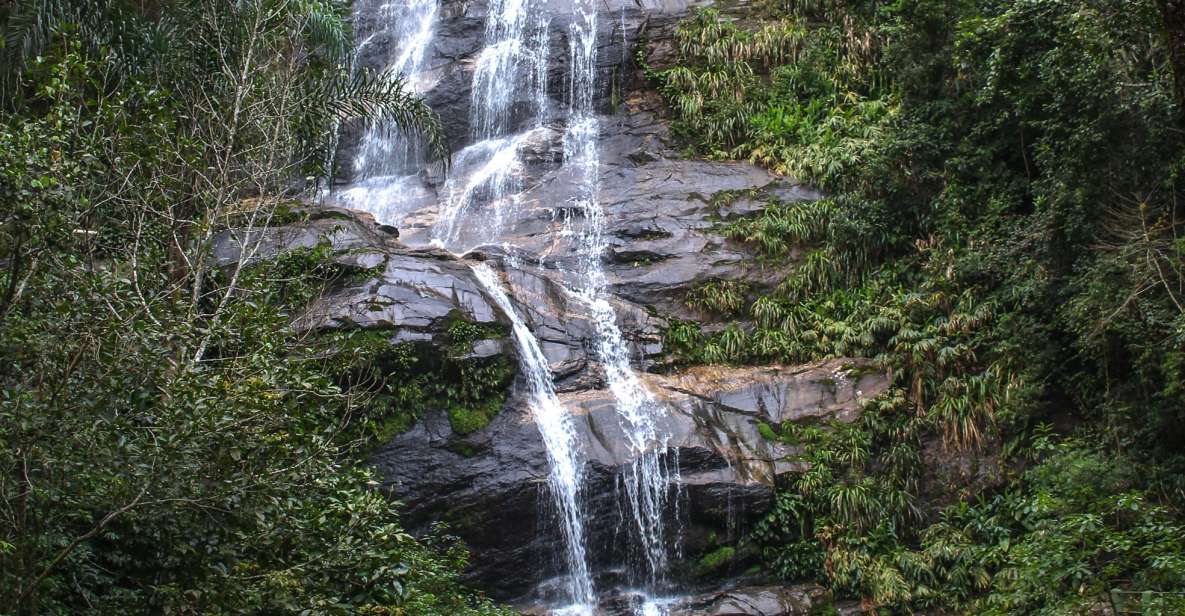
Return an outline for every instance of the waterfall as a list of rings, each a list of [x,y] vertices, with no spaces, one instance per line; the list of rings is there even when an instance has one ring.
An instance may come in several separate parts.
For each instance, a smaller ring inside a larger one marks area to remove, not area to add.
[[[489,7],[483,48],[475,68],[471,97],[470,126],[475,142],[458,153],[454,160],[454,169],[443,190],[445,197],[434,232],[433,244],[456,250],[498,238],[498,233],[517,211],[523,166],[519,150],[542,128],[548,108],[546,81],[549,41],[546,14],[527,0],[494,0]],[[528,385],[530,408],[544,443],[549,463],[548,486],[560,518],[569,607],[563,612],[573,616],[590,613],[596,599],[587,559],[580,495],[583,465],[569,413],[555,395],[552,373],[537,340],[515,310],[495,273],[485,263],[473,267],[477,278],[511,322],[521,370]],[[528,129],[518,134],[509,134],[514,122],[515,103],[525,88],[531,115]],[[480,207],[481,223],[475,230],[462,224]]]
[[[564,540],[565,561],[568,568],[568,593],[575,606],[570,612],[580,609],[591,610],[595,597],[585,551],[585,542],[582,512],[580,506],[580,489],[583,464],[579,456],[579,444],[572,426],[570,415],[557,398],[549,366],[538,341],[517,313],[495,272],[484,262],[473,267],[476,278],[511,322],[514,341],[519,354],[520,369],[527,383],[530,409],[544,442],[550,468],[548,486],[559,509]]]
[[[567,28],[567,92],[547,92],[551,26],[546,0],[489,0],[482,45],[473,65],[469,118],[471,143],[454,154],[452,168],[434,200],[439,206],[430,237],[431,243],[459,254],[482,245],[503,243],[506,230],[521,212],[528,169],[523,153],[557,133],[548,121],[562,118],[564,203],[548,203],[563,227],[554,231],[559,246],[572,239],[572,269],[559,271],[561,284],[593,323],[589,355],[601,365],[634,461],[621,470],[619,508],[623,521],[621,537],[627,542],[627,583],[647,596],[639,609],[644,616],[663,614],[665,601],[648,596],[663,589],[669,559],[668,544],[676,541],[667,527],[677,473],[677,459],[663,455],[668,443],[660,428],[665,409],[632,370],[630,348],[617,320],[602,259],[607,250],[606,215],[599,200],[599,140],[601,125],[595,106],[597,94],[597,6],[593,0],[574,0],[573,10],[561,17]],[[484,263],[473,267],[476,278],[511,323],[530,410],[542,438],[549,463],[548,487],[558,513],[568,606],[559,614],[590,614],[596,602],[581,497],[584,462],[570,413],[558,400],[548,363],[535,337],[517,312],[496,272]],[[373,212],[380,221],[396,223],[391,213],[421,200],[417,192],[423,189],[417,175],[367,178],[342,193],[344,202]],[[436,0],[404,0],[408,3],[390,15],[396,37],[407,46],[392,64],[411,76],[418,74],[438,11]],[[415,167],[393,135],[377,130],[365,133],[355,165],[371,174]],[[549,95],[564,98],[567,106],[554,113]]]
[[[475,67],[471,96],[470,121],[471,133],[476,142],[460,151],[455,158],[456,171],[446,184],[444,203],[434,231],[434,243],[446,248],[492,242],[516,210],[523,166],[520,159],[520,148],[543,124],[548,110],[547,75],[549,40],[546,14],[527,0],[492,0],[486,24],[484,45]],[[532,127],[516,135],[509,134],[515,119],[516,103],[521,98],[528,104]],[[480,207],[484,210],[484,224],[478,229],[464,229],[461,223],[468,213]]]
[[[565,164],[574,168],[579,179],[575,199],[584,219],[579,243],[581,270],[577,293],[589,308],[597,336],[596,353],[604,367],[609,388],[616,400],[618,412],[632,449],[638,457],[625,471],[624,480],[630,511],[646,568],[644,582],[652,589],[662,583],[667,567],[667,535],[665,521],[669,494],[677,464],[667,466],[661,457],[666,443],[659,433],[657,419],[666,411],[644,386],[631,367],[629,350],[608,297],[608,283],[602,264],[607,245],[605,234],[605,214],[600,205],[598,175],[599,170],[598,141],[600,126],[594,107],[595,94],[597,13],[592,0],[577,3],[578,13],[570,26],[569,46],[570,76],[568,128],[565,134]]]
[[[381,220],[394,219],[399,205],[409,201],[406,197],[410,193],[426,194],[427,188],[421,185],[417,173],[423,165],[423,156],[417,141],[409,138],[390,121],[372,121],[366,125],[353,161],[354,186],[337,194],[336,198],[350,206],[372,212]],[[383,70],[401,75],[412,90],[422,93],[427,85],[424,75],[424,63],[435,33],[435,27],[440,8],[439,0],[384,0],[375,8],[374,29],[357,43],[355,54],[360,57],[372,47],[387,50]],[[355,14],[364,14],[371,7],[360,4]]]
[[[386,38],[390,47],[386,70],[402,75],[413,90],[420,91],[422,65],[432,39],[436,16],[439,10],[439,0],[409,0],[405,3],[386,2],[379,6],[379,18],[385,27],[363,39],[358,45],[357,54]],[[361,148],[354,161],[355,172],[365,178],[409,171],[409,166],[417,166],[419,156],[415,149],[415,142],[406,138],[389,122],[379,121],[368,125],[361,142]]]
[[[490,5],[485,34],[485,46],[479,58],[474,75],[471,97],[472,105],[472,134],[479,139],[486,139],[506,133],[510,127],[512,106],[517,92],[524,88],[530,91],[538,113],[546,106],[547,24],[543,12],[536,7],[530,7],[528,0],[493,0]],[[531,8],[535,9],[534,20],[529,13]]]

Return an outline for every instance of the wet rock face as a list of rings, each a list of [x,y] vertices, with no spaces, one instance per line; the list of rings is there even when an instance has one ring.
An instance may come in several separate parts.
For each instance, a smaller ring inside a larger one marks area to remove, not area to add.
[[[559,113],[525,136],[519,146],[522,194],[517,211],[499,232],[500,241],[459,257],[427,247],[447,194],[445,179],[432,170],[414,177],[415,205],[385,221],[399,227],[394,234],[366,216],[336,209],[332,218],[265,232],[268,255],[330,239],[338,262],[363,273],[318,299],[296,323],[302,329],[366,328],[390,332],[392,342],[440,343],[448,320],[456,315],[477,323],[506,323],[469,270],[474,259],[496,263],[516,309],[540,342],[564,406],[572,412],[585,463],[584,504],[590,555],[600,590],[622,586],[621,564],[632,557],[623,539],[622,477],[641,453],[632,450],[596,356],[596,330],[585,305],[572,292],[572,272],[580,271],[578,239],[562,229],[584,222],[569,200],[572,179],[563,165],[563,123]],[[599,181],[607,247],[602,257],[612,304],[635,366],[643,371],[663,358],[662,334],[668,317],[697,318],[683,303],[688,291],[712,280],[744,280],[759,287],[775,285],[787,272],[762,266],[748,248],[722,236],[722,223],[761,211],[767,202],[815,199],[819,195],[749,164],[688,160],[681,156],[662,117],[662,103],[655,95],[629,89],[642,83],[632,62],[635,41],[645,40],[654,66],[669,56],[670,33],[692,4],[612,0],[600,4],[598,50],[600,97]],[[709,552],[720,537],[754,522],[769,509],[777,476],[796,469],[795,449],[767,439],[761,427],[788,421],[855,420],[863,402],[885,388],[885,376],[871,374],[860,360],[838,360],[815,366],[695,369],[674,375],[641,374],[644,384],[667,409],[658,426],[667,438],[661,463],[677,471],[669,527],[679,529],[679,549],[688,556]],[[409,430],[373,452],[370,461],[383,477],[383,490],[404,504],[404,523],[415,532],[443,521],[473,552],[471,580],[496,598],[513,601],[533,596],[563,567],[554,561],[556,529],[550,527],[547,456],[520,383],[490,425],[466,436],[453,433],[444,408],[428,414]],[[486,1],[446,1],[429,60],[427,100],[441,114],[455,152],[473,141],[468,123],[473,68],[483,41]],[[556,110],[564,106],[568,23],[576,15],[571,0],[549,2],[553,38],[548,91]],[[682,614],[731,614],[743,604],[735,595],[690,598]],[[253,242],[227,238],[217,253],[226,262],[253,257],[240,248]],[[765,589],[744,600],[760,607],[790,605],[779,591]],[[379,66],[388,51],[378,42],[364,52],[361,63]],[[348,162],[360,131],[346,126],[340,159]],[[474,346],[474,354],[514,354],[506,342]],[[692,574],[677,564],[671,576],[683,582]],[[478,234],[486,229],[468,228],[460,232]]]
[[[339,283],[326,294],[314,300],[293,323],[298,330],[377,329],[391,331],[393,343],[416,341],[436,342],[452,316],[480,324],[506,324],[506,319],[496,309],[475,278],[469,263],[439,249],[408,249],[396,239],[397,231],[385,228],[366,213],[336,208],[319,207],[297,212],[307,220],[275,227],[231,228],[215,237],[213,255],[217,266],[231,267],[238,263],[249,263],[327,244],[332,261],[352,273],[345,283]],[[505,352],[501,345],[479,344],[472,353],[489,355]]]
[[[327,206],[319,206],[314,208],[299,207],[292,213],[302,221],[288,224],[268,226],[267,220],[247,221],[217,233],[213,241],[213,258],[218,267],[228,267],[239,263],[248,264],[272,258],[301,249],[310,249],[327,242],[338,255],[354,250],[382,250],[400,245],[395,240],[399,232],[392,227],[378,224],[369,213]]]
[[[738,588],[696,596],[678,602],[670,608],[669,616],[809,616],[814,608],[823,602],[825,595],[824,590],[814,584],[800,586],[755,586]]]
[[[424,94],[427,101],[440,115],[454,149],[458,150],[472,142],[472,129],[469,125],[473,74],[485,41],[485,25],[490,3],[482,0],[445,0],[441,3],[440,18],[426,62]],[[622,90],[625,76],[632,76],[635,46],[639,40],[667,40],[678,21],[694,7],[710,4],[707,0],[603,0],[595,3],[597,14],[597,60],[598,108],[610,111],[613,89]],[[563,109],[568,91],[569,32],[572,21],[580,19],[580,3],[573,0],[549,0],[540,4],[548,24],[549,62],[547,68],[547,93],[553,109]],[[361,51],[358,64],[379,72],[387,66],[391,43],[380,36],[371,40]],[[381,29],[383,2],[374,2],[358,7],[357,34],[363,39]],[[519,110],[512,119],[511,128],[520,129],[533,119],[528,90],[523,88],[515,105]]]
[[[590,320],[588,305],[566,285],[564,269],[575,265],[554,262],[546,267],[530,265],[502,266],[503,281],[510,292],[512,304],[536,337],[550,365],[557,391],[564,392],[595,389],[603,386],[600,366],[591,355],[596,343],[596,327]],[[632,355],[640,364],[647,364],[663,354],[662,335],[667,322],[634,303],[611,297],[611,303]],[[490,247],[470,256],[502,262],[514,259],[521,251],[509,254],[499,248]]]
[[[452,313],[459,313],[470,321],[481,324],[491,324],[502,320],[478,284],[467,264],[446,254],[429,251],[396,249],[388,252],[362,252],[347,256],[376,271],[374,275],[319,298],[297,322],[302,329],[361,328],[381,328],[395,331],[399,340],[414,340],[439,331]]]
[[[440,116],[453,150],[458,151],[474,141],[470,120],[473,74],[484,46],[486,18],[490,3],[483,0],[442,0],[434,37],[426,57],[420,90],[428,103]],[[693,7],[710,4],[707,0],[602,0],[595,3],[597,14],[597,107],[606,112],[612,111],[613,91],[622,91],[627,85],[626,76],[633,80],[635,44],[650,37],[667,41],[677,22]],[[549,55],[546,91],[552,113],[565,108],[568,91],[569,32],[572,21],[580,19],[579,3],[573,0],[549,0],[540,4],[547,23]],[[367,42],[358,51],[358,65],[376,72],[384,71],[395,53],[395,40],[383,30],[386,2],[368,1],[356,4],[355,29],[358,40]],[[518,99],[512,103],[511,129],[516,133],[536,118],[528,88],[516,91]],[[343,130],[342,160],[351,160],[362,132],[361,123],[354,123]],[[353,171],[347,165],[339,170],[341,180],[348,181]]]
[[[673,61],[673,35],[678,22],[708,0],[610,0],[597,3],[597,42],[599,135],[599,203],[607,223],[605,262],[610,290],[626,303],[683,319],[703,318],[683,304],[687,291],[714,280],[745,280],[758,290],[771,287],[786,276],[785,268],[765,268],[748,248],[723,237],[721,226],[731,219],[760,211],[771,199],[783,202],[817,199],[820,195],[752,165],[684,159],[664,122],[665,104],[649,87],[634,59],[643,52],[650,67],[662,67]],[[522,189],[514,212],[496,233],[497,241],[516,245],[522,267],[538,267],[554,278],[557,270],[577,271],[574,236],[560,232],[568,225],[581,225],[581,212],[570,203],[572,179],[563,163],[564,110],[567,105],[569,24],[580,17],[576,0],[552,0],[543,4],[549,35],[548,94],[550,110],[541,127],[524,133],[517,154],[522,164],[515,179]],[[469,125],[473,75],[485,38],[486,0],[445,0],[422,78],[425,99],[440,114],[454,152],[454,166],[464,168],[464,150],[476,140]],[[415,187],[397,191],[405,206],[385,213],[386,222],[398,227],[405,245],[424,246],[440,231],[433,228],[453,193],[438,169],[426,169],[414,181]],[[359,63],[376,68],[383,66],[390,53],[380,40],[364,46]],[[456,245],[474,246],[490,240],[488,225],[461,227]],[[361,6],[359,17],[359,37],[378,28],[378,1]],[[361,131],[357,126],[345,128],[338,160],[348,164]],[[521,114],[512,113],[511,130],[517,133],[533,126],[536,119],[523,98]],[[746,2],[731,3],[726,11],[743,16],[748,9]],[[635,348],[635,355],[654,356],[658,348]],[[515,90],[517,96],[528,97],[529,87]],[[352,179],[344,168],[340,182]],[[480,218],[476,210],[468,218]]]
[[[769,174],[766,170],[744,163],[713,162],[681,158],[672,148],[667,126],[656,113],[660,103],[651,96],[639,94],[626,100],[624,113],[607,119],[601,141],[600,201],[608,221],[609,248],[606,257],[613,292],[628,300],[658,308],[662,313],[690,320],[701,316],[685,307],[683,299],[690,289],[714,280],[743,280],[758,286],[772,286],[785,277],[785,268],[764,268],[750,249],[723,236],[721,227],[732,219],[759,212],[769,201],[790,202],[818,199],[818,193]]]
[[[817,192],[773,176],[755,165],[682,159],[670,146],[666,125],[648,108],[658,102],[646,96],[628,100],[622,113],[601,119],[599,203],[604,213],[606,251],[602,256],[610,291],[624,302],[686,320],[704,317],[684,304],[687,293],[698,286],[717,280],[743,280],[757,289],[771,288],[787,276],[787,268],[765,266],[751,248],[723,236],[723,226],[736,218],[757,213],[770,202],[789,203],[820,198]],[[520,269],[537,269],[543,274],[559,280],[563,273],[580,270],[578,238],[563,231],[567,225],[580,225],[582,213],[569,205],[571,180],[551,157],[561,146],[562,132],[545,128],[531,147],[541,153],[522,182],[526,188],[520,196],[512,219],[503,222],[498,234],[500,241],[514,246],[512,251]],[[412,246],[428,244],[438,212],[430,206],[400,219],[401,239]],[[459,230],[462,245],[480,244],[488,228],[470,227]],[[482,246],[475,251],[500,257],[506,252],[499,246]]]
[[[777,475],[801,468],[789,461],[798,451],[763,437],[758,424],[786,421],[855,420],[864,400],[885,391],[888,379],[859,360],[834,360],[817,365],[791,368],[774,366],[752,369],[700,369],[677,375],[644,375],[645,383],[667,407],[660,430],[669,436],[666,458],[678,468],[681,518],[671,523],[682,526],[683,550],[690,554],[705,551],[713,530],[752,521],[767,510]],[[518,599],[555,572],[543,567],[525,567],[524,563],[544,563],[554,548],[537,526],[549,501],[546,485],[548,471],[544,447],[524,400],[513,398],[489,427],[463,438],[450,433],[446,419],[431,416],[375,453],[371,461],[384,476],[384,488],[406,505],[406,519],[413,527],[444,520],[475,550],[474,581],[499,599]],[[586,514],[590,544],[602,548],[591,551],[607,565],[620,556],[613,541],[620,518],[613,489],[619,477],[639,455],[630,449],[612,394],[600,388],[561,393],[561,401],[571,410],[586,466]]]
[[[364,216],[290,229],[291,238],[268,237],[274,253],[312,242],[318,233],[329,234],[339,261],[367,273],[321,298],[296,322],[301,329],[368,328],[392,332],[392,341],[438,342],[448,319],[457,314],[475,323],[507,323],[470,272],[472,260],[495,262],[517,312],[539,340],[563,405],[571,412],[584,464],[583,501],[589,550],[599,589],[622,587],[621,564],[632,557],[621,536],[630,516],[622,510],[622,477],[643,452],[633,451],[596,354],[596,330],[583,299],[573,293],[573,273],[581,271],[579,233],[583,212],[571,203],[572,170],[563,166],[569,22],[579,18],[575,0],[547,1],[551,50],[546,87],[552,113],[517,141],[515,213],[500,222],[495,245],[479,211],[466,218],[483,222],[460,229],[458,245],[478,246],[462,258],[429,248],[441,210],[449,205],[449,185],[438,170],[425,170],[398,189],[403,211],[382,213],[384,221],[398,227],[398,239]],[[752,165],[691,160],[682,157],[663,117],[663,104],[632,63],[640,48],[654,67],[671,61],[675,23],[708,0],[607,0],[598,6],[599,203],[605,216],[603,263],[612,305],[635,366],[642,372],[660,364],[664,354],[662,335],[669,318],[700,319],[683,301],[690,290],[715,280],[744,280],[758,290],[776,285],[788,271],[762,265],[748,247],[724,238],[722,224],[758,212],[769,203],[818,199],[816,193]],[[865,401],[885,390],[888,378],[859,359],[839,359],[810,366],[742,368],[703,367],[672,374],[640,374],[644,384],[660,403],[661,463],[674,472],[669,528],[679,528],[678,547],[686,555],[706,554],[726,534],[752,523],[767,511],[779,476],[800,469],[796,448],[768,439],[769,427],[788,422],[855,421]],[[370,460],[383,477],[383,490],[404,504],[404,524],[417,531],[442,521],[473,550],[472,581],[500,600],[526,600],[562,568],[555,562],[557,529],[550,527],[547,455],[520,382],[491,424],[466,436],[453,433],[443,408],[431,413],[373,453]],[[472,76],[484,41],[487,0],[445,0],[425,73],[425,98],[442,118],[455,153],[475,142],[469,122]],[[754,587],[685,598],[671,614],[716,616],[807,613],[811,594],[781,587]],[[509,121],[516,130],[535,122],[524,87]],[[391,49],[378,39],[360,54],[363,66],[382,67]],[[339,159],[347,163],[362,131],[346,126]],[[475,345],[482,356],[515,353],[510,343]],[[221,248],[220,259],[234,260],[245,255],[230,242]],[[375,28],[373,15],[361,14],[358,31]],[[671,576],[685,583],[693,573],[677,565]],[[458,153],[453,170],[467,163]],[[744,11],[744,1],[729,10]]]
[[[678,23],[696,8],[716,4],[710,0],[600,0],[592,4],[597,8],[597,44],[596,109],[607,116],[618,112],[622,95],[646,84],[636,61],[638,52],[645,53],[649,67],[662,68],[674,60],[673,34]],[[475,141],[470,115],[473,75],[485,42],[485,26],[489,0],[443,0],[419,88],[427,102],[440,116],[453,151],[459,151]],[[549,0],[541,3],[547,22],[549,54],[546,90],[552,121],[562,117],[569,91],[569,26],[580,18],[579,7],[583,4],[575,0]],[[357,39],[367,41],[358,51],[358,66],[377,72],[384,70],[395,53],[393,37],[383,32],[385,2],[378,0],[356,2],[355,27]],[[528,88],[517,90],[509,129],[517,133],[536,119]],[[339,161],[351,162],[363,130],[362,123],[354,122],[342,128]],[[724,11],[738,15],[747,14],[749,2],[732,2]],[[347,163],[338,170],[338,181],[351,181],[353,170]]]
[[[656,99],[640,95],[626,101],[620,113],[601,119],[599,179],[599,204],[604,213],[607,250],[602,256],[610,289],[620,299],[657,310],[662,314],[688,319],[701,317],[682,302],[689,290],[715,280],[743,280],[758,287],[772,287],[786,276],[785,267],[764,267],[748,247],[724,237],[722,227],[730,220],[759,212],[771,201],[786,203],[820,198],[814,191],[773,176],[766,171],[749,164],[684,159],[673,149],[666,124],[655,114]],[[571,182],[564,175],[564,169],[542,168],[538,176],[527,177],[517,216],[500,235],[516,246],[522,263],[545,262],[551,269],[578,270],[576,239],[561,232],[564,224],[580,224],[581,211],[567,208]],[[401,228],[409,242],[424,241],[424,230],[413,226]]]

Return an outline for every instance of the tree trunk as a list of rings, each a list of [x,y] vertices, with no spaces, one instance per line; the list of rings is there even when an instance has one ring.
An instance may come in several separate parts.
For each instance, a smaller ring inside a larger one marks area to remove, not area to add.
[[[1173,71],[1176,99],[1185,115],[1185,0],[1160,0],[1160,4],[1169,60]]]

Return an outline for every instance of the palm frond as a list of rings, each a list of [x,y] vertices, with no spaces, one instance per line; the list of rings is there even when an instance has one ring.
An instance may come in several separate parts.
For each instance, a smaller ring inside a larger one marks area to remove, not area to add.
[[[325,93],[325,103],[328,110],[340,121],[364,118],[379,122],[388,122],[407,134],[417,136],[425,142],[432,157],[443,162],[447,166],[450,152],[445,131],[439,117],[424,100],[408,87],[405,78],[398,73],[389,71],[378,73],[363,70],[357,72],[353,78],[333,81],[330,92]]]
[[[127,65],[133,65],[151,56],[145,52],[151,49],[152,38],[144,35],[152,30],[144,27],[149,21],[137,7],[121,0],[13,0],[0,14],[0,95],[10,102],[19,84],[21,72],[28,69],[30,62],[47,53],[55,35],[62,36],[92,52],[103,50],[115,61]]]
[[[323,51],[332,63],[345,63],[349,61],[352,51],[352,34],[347,20],[349,8],[349,3],[333,0],[303,0],[300,4],[298,14],[302,21],[301,28],[312,46]]]

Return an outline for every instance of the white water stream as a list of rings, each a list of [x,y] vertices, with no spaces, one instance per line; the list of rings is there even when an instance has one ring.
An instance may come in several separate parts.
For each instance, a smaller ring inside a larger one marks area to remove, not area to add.
[[[576,268],[561,281],[586,310],[594,327],[591,356],[603,366],[607,387],[615,400],[619,419],[635,460],[620,472],[632,554],[639,559],[626,578],[644,594],[661,590],[668,566],[668,546],[677,542],[668,527],[673,487],[677,482],[677,460],[662,456],[667,444],[660,428],[665,409],[646,388],[632,368],[629,347],[617,321],[602,260],[607,248],[605,213],[599,201],[599,121],[595,107],[597,91],[597,6],[593,0],[576,0],[568,27],[568,71],[563,140],[565,178],[571,178],[567,203],[559,204],[565,233],[576,239]],[[433,244],[460,254],[481,245],[505,242],[501,235],[520,213],[525,169],[523,146],[546,136],[551,103],[547,89],[551,28],[544,0],[489,0],[483,46],[474,66],[469,121],[473,143],[455,154],[451,173],[439,191],[439,211],[431,234]],[[584,466],[581,446],[568,411],[557,398],[548,363],[537,340],[518,313],[497,273],[484,263],[472,268],[479,282],[511,322],[530,408],[547,451],[549,466],[548,486],[560,523],[568,606],[556,612],[565,615],[591,614],[597,597],[590,568],[582,496]],[[395,213],[407,214],[408,203],[423,203],[424,187],[415,173],[423,163],[403,137],[382,126],[372,126],[364,135],[354,165],[361,178],[337,196],[348,205],[372,212],[382,222],[395,222]],[[394,0],[382,6],[397,53],[389,63],[416,84],[440,14],[438,0]],[[664,601],[647,598],[639,613],[649,616],[664,613]]]
[[[443,247],[459,250],[496,240],[506,224],[516,212],[523,168],[520,148],[542,126],[548,110],[547,81],[549,39],[546,13],[529,0],[492,0],[488,8],[484,46],[478,58],[473,76],[470,111],[470,127],[475,143],[458,152],[454,160],[456,170],[446,183],[441,211],[434,230],[434,243]],[[510,134],[515,113],[522,113],[522,103],[526,104],[531,120],[530,128],[518,134]],[[480,225],[469,224],[475,216],[481,219]]]
[[[409,138],[390,121],[374,121],[366,125],[353,161],[354,185],[334,197],[349,206],[371,212],[380,220],[390,220],[400,214],[400,206],[413,200],[408,198],[409,194],[427,195],[427,190],[417,175],[423,165],[423,155],[418,141]],[[373,47],[386,52],[382,70],[401,75],[413,92],[422,93],[428,85],[424,65],[434,36],[440,9],[440,0],[379,0],[378,4],[360,2],[356,12],[373,11],[376,26],[357,42],[355,53],[359,56],[369,53]]]
[[[629,348],[617,323],[616,314],[609,300],[608,283],[602,261],[607,248],[605,213],[599,202],[599,170],[598,139],[600,128],[594,105],[595,98],[597,13],[594,0],[579,0],[577,18],[571,23],[569,59],[571,70],[568,128],[565,134],[565,164],[577,170],[576,201],[584,219],[579,238],[581,271],[576,292],[589,308],[597,336],[596,353],[605,370],[607,383],[617,402],[617,408],[632,449],[638,457],[625,471],[624,481],[633,520],[647,568],[647,586],[654,587],[662,582],[667,568],[667,536],[665,525],[668,498],[677,464],[666,466],[660,456],[667,444],[658,430],[658,419],[667,411],[643,385],[631,366]]]
[[[422,68],[432,38],[439,8],[439,0],[407,0],[406,2],[388,1],[378,6],[378,16],[384,27],[359,42],[357,52],[362,53],[368,46],[384,41],[389,45],[386,70],[402,75],[414,91],[422,91]],[[416,143],[408,138],[389,122],[371,122],[362,139],[360,149],[354,160],[355,172],[364,177],[370,177],[415,171],[420,159]]]
[[[496,273],[484,262],[473,267],[476,278],[511,322],[514,341],[519,354],[519,365],[528,387],[530,409],[543,440],[548,457],[550,471],[548,485],[560,513],[566,564],[568,568],[568,593],[573,605],[591,610],[595,600],[585,549],[585,537],[580,500],[581,478],[583,465],[579,452],[580,445],[571,423],[571,416],[557,398],[549,365],[537,339],[519,316]]]

